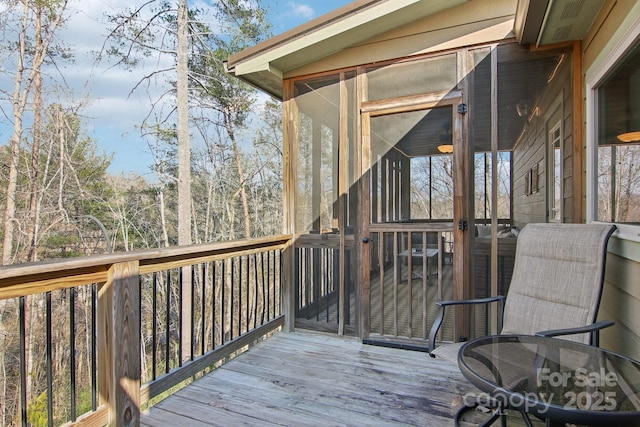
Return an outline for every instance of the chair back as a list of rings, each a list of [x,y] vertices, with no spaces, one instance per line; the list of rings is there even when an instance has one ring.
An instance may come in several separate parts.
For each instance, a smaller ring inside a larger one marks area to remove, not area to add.
[[[502,334],[534,334],[540,331],[585,326],[595,322],[601,297],[608,240],[616,226],[601,224],[530,224],[526,225],[519,234],[513,274],[505,305]],[[562,338],[589,344],[590,334],[569,335]]]

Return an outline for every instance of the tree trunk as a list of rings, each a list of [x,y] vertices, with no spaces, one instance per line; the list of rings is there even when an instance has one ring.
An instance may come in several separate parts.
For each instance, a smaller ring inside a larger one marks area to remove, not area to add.
[[[34,110],[33,139],[31,159],[31,183],[29,209],[29,223],[28,227],[29,245],[28,261],[33,262],[37,261],[38,232],[39,226],[39,211],[38,207],[39,175],[40,161],[39,163],[40,150],[41,128],[42,104],[42,81],[40,69],[35,75],[34,86]],[[36,5],[36,19],[35,42],[36,51],[40,50],[42,43],[42,7],[39,1]]]
[[[244,228],[245,238],[251,238],[251,222],[248,203],[245,186],[245,181],[241,162],[240,151],[237,143],[229,114],[225,114],[225,127],[228,135],[231,141],[234,154],[234,158],[238,175],[240,189],[239,187],[243,212]]]
[[[57,129],[57,135],[59,147],[59,165],[58,200],[58,210],[63,213],[64,209],[63,196],[64,192],[65,170],[64,165],[65,151],[64,115],[60,108],[56,113],[57,118],[56,123]]]
[[[191,213],[190,204],[191,194],[190,147],[188,105],[188,44],[187,0],[180,0],[178,10],[178,36],[177,69],[177,108],[178,168],[178,245],[191,245]]]
[[[4,234],[3,245],[2,264],[5,265],[12,263],[14,230],[14,224],[16,208],[15,200],[17,188],[18,164],[18,159],[23,129],[23,116],[26,104],[26,97],[22,91],[26,45],[26,35],[29,12],[29,1],[25,0],[23,6],[22,26],[18,46],[18,59],[14,84],[14,90],[12,99],[13,105],[13,120],[14,126],[12,136],[10,140],[10,148],[9,169],[7,187],[5,212],[4,213]]]
[[[163,246],[165,247],[169,247],[169,241],[167,228],[166,223],[165,203],[164,198],[164,190],[160,189],[158,193],[159,212],[160,216],[161,226],[162,230]]]
[[[178,35],[177,70],[177,111],[178,117],[177,121],[178,143],[178,246],[191,245],[191,172],[188,99],[188,17],[187,0],[179,0],[177,21]],[[191,303],[192,299],[191,284],[191,268],[187,267],[181,269],[182,285],[183,292],[181,297],[182,315],[182,352],[181,359],[184,363],[190,359],[192,346],[191,331]]]
[[[10,142],[10,153],[5,212],[4,213],[4,229],[2,265],[12,263],[16,205],[15,201],[17,188],[18,168],[18,159],[23,131],[23,117],[36,76],[40,74],[41,68],[56,30],[62,21],[63,12],[66,10],[67,0],[56,3],[55,13],[50,16],[48,21],[46,37],[42,39],[39,49],[35,50],[31,62],[30,71],[26,80],[24,80],[26,53],[26,41],[31,2],[27,0],[22,0],[23,7],[20,36],[19,36],[17,64],[14,82],[14,91],[12,97],[14,127]]]

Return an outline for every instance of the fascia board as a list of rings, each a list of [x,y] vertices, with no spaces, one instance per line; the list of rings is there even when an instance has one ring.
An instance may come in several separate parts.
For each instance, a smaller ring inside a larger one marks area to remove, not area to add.
[[[377,4],[341,19],[298,36],[276,45],[262,53],[257,54],[252,58],[240,60],[232,67],[234,74],[238,76],[258,71],[262,71],[272,68],[269,64],[281,58],[312,47],[320,45],[334,36],[355,30],[365,25],[374,25],[374,21],[388,15],[425,0],[391,0]],[[437,1],[429,0],[429,4],[432,8],[428,15],[464,3],[469,0],[455,0]],[[325,49],[322,56],[341,50],[344,46],[335,45]],[[372,32],[371,37],[377,35]]]

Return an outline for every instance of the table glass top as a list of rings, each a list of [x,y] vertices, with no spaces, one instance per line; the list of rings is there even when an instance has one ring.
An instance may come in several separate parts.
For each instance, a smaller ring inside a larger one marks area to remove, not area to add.
[[[547,410],[574,410],[580,412],[604,412],[622,414],[640,413],[640,362],[598,348],[561,339],[526,336],[510,336],[506,335],[481,338],[470,342],[460,350],[459,365],[465,376],[480,389],[494,396],[502,392],[505,399],[521,398],[524,403],[534,406],[538,405],[538,413]]]

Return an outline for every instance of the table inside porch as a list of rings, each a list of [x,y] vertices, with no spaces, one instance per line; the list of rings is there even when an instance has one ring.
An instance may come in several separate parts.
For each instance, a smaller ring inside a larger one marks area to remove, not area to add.
[[[437,266],[437,260],[439,252],[437,248],[427,248],[425,253],[422,246],[417,246],[413,245],[411,249],[411,257],[420,260],[425,259],[426,265],[426,270],[429,276],[433,275],[437,275],[437,267],[434,272],[430,270],[429,264],[435,260]],[[399,256],[407,260],[407,267],[408,263],[409,249],[403,251],[398,253],[398,257]],[[422,274],[412,271],[411,274],[412,279],[421,279],[423,278]],[[413,263],[410,265],[413,267]]]

